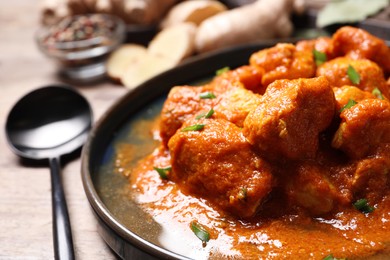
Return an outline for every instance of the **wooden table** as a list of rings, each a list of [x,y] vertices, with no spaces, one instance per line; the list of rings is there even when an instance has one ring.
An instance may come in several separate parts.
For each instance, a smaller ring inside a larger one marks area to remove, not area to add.
[[[44,166],[24,165],[20,159],[12,153],[7,144],[4,131],[6,117],[13,104],[22,96],[37,87],[60,82],[56,75],[56,69],[52,62],[42,55],[35,44],[34,34],[39,25],[39,1],[12,0],[14,1],[0,1],[0,144],[0,259],[54,259],[52,233],[51,193],[49,168]],[[97,232],[97,223],[93,215],[83,189],[80,172],[80,158],[72,161],[63,167],[63,182],[68,205],[72,229],[76,259],[116,259],[115,255],[104,242]],[[97,85],[85,86],[75,86],[90,102],[93,109],[95,120],[99,118],[110,105],[127,92],[124,87],[117,86],[107,81]]]

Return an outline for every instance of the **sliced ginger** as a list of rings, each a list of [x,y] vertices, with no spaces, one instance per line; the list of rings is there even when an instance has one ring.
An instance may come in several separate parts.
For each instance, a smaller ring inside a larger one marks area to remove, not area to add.
[[[191,23],[179,23],[181,24],[174,25],[163,30],[154,37],[150,43],[148,48],[148,52],[153,55],[160,56],[168,59],[172,61],[177,64],[185,58],[191,56],[194,52],[195,48],[194,44],[194,40],[196,31],[196,26]]]
[[[195,50],[194,41],[196,26],[190,23],[183,23],[167,28],[156,35],[147,48],[134,44],[128,44],[124,45],[115,51],[109,58],[107,66],[108,75],[115,80],[119,79],[127,88],[133,88],[138,85],[158,74],[175,66],[185,58],[191,56]]]
[[[163,57],[154,55],[149,53],[147,53],[144,55],[134,63],[128,66],[124,72],[121,78],[121,82],[127,87],[131,89],[141,84],[147,80],[175,66],[176,65],[173,61]]]
[[[124,73],[126,71],[127,67],[131,66],[139,60],[146,55],[147,50],[144,46],[135,44],[125,44],[120,47],[115,51],[111,54],[107,62],[107,73],[109,76],[111,78],[119,81]]]

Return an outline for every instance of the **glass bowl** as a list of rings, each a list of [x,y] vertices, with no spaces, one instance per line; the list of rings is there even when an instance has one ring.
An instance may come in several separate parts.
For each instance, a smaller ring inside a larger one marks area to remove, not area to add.
[[[40,50],[47,56],[55,60],[59,67],[60,75],[71,80],[84,81],[96,80],[105,76],[106,72],[105,63],[108,55],[124,41],[126,36],[126,24],[118,17],[106,14],[88,14],[86,15],[78,15],[66,17],[58,23],[49,27],[43,27],[36,33],[36,39]]]

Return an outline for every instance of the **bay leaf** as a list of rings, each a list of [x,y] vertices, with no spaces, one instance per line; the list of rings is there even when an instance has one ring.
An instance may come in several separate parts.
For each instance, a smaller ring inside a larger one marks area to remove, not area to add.
[[[377,13],[382,9],[386,7],[390,4],[390,0],[332,0],[319,12],[316,23],[317,27],[323,27],[334,24],[341,23],[353,23],[362,21],[368,17]]]

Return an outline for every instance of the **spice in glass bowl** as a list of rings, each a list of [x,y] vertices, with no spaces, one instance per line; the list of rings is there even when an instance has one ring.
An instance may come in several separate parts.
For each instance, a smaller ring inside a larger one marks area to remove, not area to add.
[[[88,15],[78,15],[65,18],[57,24],[50,27],[46,27],[38,31],[37,38],[38,44],[41,50],[48,56],[57,60],[60,66],[60,73],[65,77],[78,80],[86,80],[99,78],[105,74],[105,62],[108,54],[122,43],[125,38],[126,28],[124,23],[117,17],[105,14],[90,14]]]

